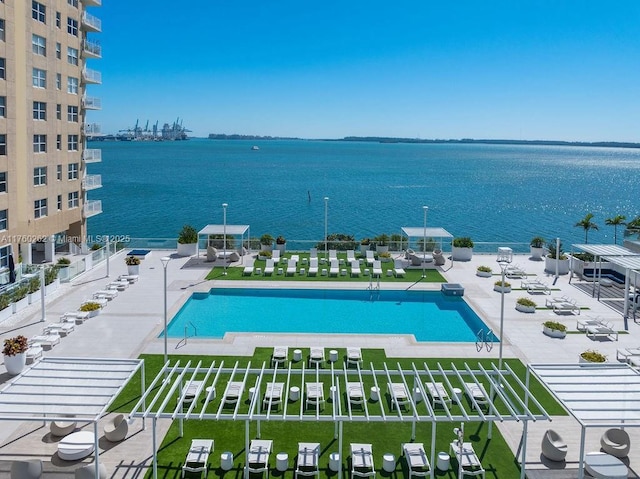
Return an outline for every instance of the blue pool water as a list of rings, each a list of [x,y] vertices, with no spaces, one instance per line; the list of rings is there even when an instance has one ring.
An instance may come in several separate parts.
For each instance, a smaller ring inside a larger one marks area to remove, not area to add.
[[[168,325],[168,337],[184,337],[186,325],[195,327],[198,337],[221,338],[228,332],[282,333],[286,332],[301,333],[379,334],[389,335],[412,334],[418,342],[474,342],[478,330],[488,328],[462,298],[444,296],[441,292],[383,291],[374,294],[373,300],[369,291],[242,289],[211,289],[209,293],[194,293]]]

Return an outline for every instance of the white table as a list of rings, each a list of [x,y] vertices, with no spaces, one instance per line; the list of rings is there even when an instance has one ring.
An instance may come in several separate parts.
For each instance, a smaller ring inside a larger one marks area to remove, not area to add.
[[[300,388],[296,386],[294,386],[290,388],[290,390],[289,399],[294,402],[300,399]]]
[[[280,472],[285,472],[288,468],[288,454],[283,452],[282,453],[278,453],[276,456],[276,470]]]
[[[58,444],[58,455],[61,459],[70,461],[77,460],[87,457],[94,451],[95,443],[95,436],[92,432],[86,431],[79,431],[65,436]]]
[[[302,360],[302,350],[298,349],[295,349],[293,352],[293,359],[296,363],[297,362]]]
[[[370,390],[370,397],[371,401],[375,402],[379,400],[379,394],[380,392],[379,387],[373,386],[372,386]]]
[[[225,471],[230,471],[233,467],[233,453],[228,451],[227,452],[223,452],[221,455],[221,469]]]
[[[448,470],[450,466],[450,457],[448,453],[443,451],[438,453],[437,462],[436,468],[441,471],[448,471]]]
[[[329,361],[332,362],[336,362],[338,359],[338,351],[333,349],[329,351]]]
[[[609,454],[598,452],[590,452],[585,455],[584,463],[586,472],[595,478],[600,479],[626,479],[628,476],[628,468],[621,460]]]
[[[392,453],[387,453],[383,455],[383,470],[390,473],[394,471],[395,469],[396,464],[395,457]]]
[[[330,459],[329,464],[329,469],[334,472],[338,472],[340,465],[340,454],[335,452],[330,454],[329,459]]]

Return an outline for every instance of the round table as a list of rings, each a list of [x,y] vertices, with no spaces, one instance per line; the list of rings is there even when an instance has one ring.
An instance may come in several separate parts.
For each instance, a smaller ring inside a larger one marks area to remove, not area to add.
[[[450,457],[448,453],[446,452],[439,452],[438,455],[436,468],[441,471],[446,471],[449,469],[450,465]]]
[[[207,396],[211,393],[211,399],[215,398],[216,396],[215,386],[208,386],[210,387],[206,387],[205,392],[206,390]],[[210,392],[213,391],[212,393]]]
[[[378,387],[374,386],[370,388],[370,399],[375,402],[379,400],[379,393],[380,391]]]
[[[584,462],[586,471],[595,478],[604,479],[626,479],[628,476],[628,468],[621,460],[609,454],[598,452],[591,452],[586,454]]]
[[[80,431],[68,435],[61,440],[58,444],[58,455],[61,459],[70,461],[77,460],[87,457],[94,451],[95,443],[95,436],[92,432],[86,431]]]
[[[284,453],[278,453],[276,456],[276,470],[280,472],[285,472],[288,468],[288,454],[283,452]]]
[[[336,362],[338,359],[338,351],[333,349],[329,351],[329,361],[332,362]]]
[[[460,388],[454,387],[452,391],[454,396],[453,399],[456,403],[460,404],[460,403],[462,399],[462,391]]]
[[[293,359],[296,363],[297,362],[302,360],[302,350],[298,349],[295,349],[293,352]]]
[[[413,399],[415,403],[418,403],[422,401],[423,399],[422,393],[419,387],[415,387],[413,391]]]
[[[389,453],[385,453],[383,456],[383,470],[390,473],[394,471],[396,466],[395,457],[393,454]]]
[[[230,471],[233,467],[233,454],[234,453],[226,451],[228,452],[223,452],[221,455],[221,469],[225,471]]]
[[[296,386],[294,386],[290,388],[290,392],[289,397],[291,401],[296,401],[300,399],[300,388]]]
[[[329,459],[329,469],[334,472],[338,472],[340,465],[340,457],[339,453],[335,452],[330,454]]]

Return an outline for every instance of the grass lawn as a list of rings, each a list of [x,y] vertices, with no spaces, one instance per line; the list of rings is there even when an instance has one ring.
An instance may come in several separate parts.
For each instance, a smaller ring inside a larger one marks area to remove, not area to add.
[[[163,478],[177,478],[181,476],[181,469],[191,438],[210,438],[215,440],[215,449],[210,458],[210,474],[240,479],[244,465],[245,421],[204,421],[190,420],[184,422],[184,437],[179,437],[178,420],[174,422],[163,441],[158,454],[159,476]],[[274,440],[271,462],[272,476],[293,479],[298,442],[317,442],[321,443],[320,477],[333,477],[338,475],[328,470],[329,454],[338,451],[338,440],[334,437],[335,425],[331,422],[273,420],[261,422],[261,438]],[[384,453],[393,453],[397,460],[400,453],[402,443],[411,441],[411,422],[344,422],[343,431],[342,467],[345,477],[349,477],[349,444],[353,442],[372,443],[376,470],[383,477],[408,477],[404,461],[398,459],[394,474],[382,471],[382,457]],[[465,441],[471,441],[489,477],[500,478],[513,478],[519,476],[519,468],[512,454],[494,424],[492,439],[487,439],[488,423],[466,422],[465,427]],[[470,361],[461,359],[387,358],[383,350],[364,349],[365,369],[372,363],[380,370],[385,362],[391,370],[399,366],[408,369],[413,363],[420,369],[424,361],[433,371],[440,362],[443,369],[450,369],[451,363],[461,369],[465,363],[476,369],[478,362],[488,369],[495,360]],[[272,348],[257,348],[253,357],[189,356],[170,355],[172,362],[180,360],[181,364],[202,362],[207,368],[213,360],[218,364],[223,360],[226,367],[233,367],[237,360],[241,368],[251,362],[252,367],[261,367],[263,361],[269,365]],[[112,405],[112,410],[128,412],[139,399],[140,389],[140,376],[136,376]],[[531,377],[529,389],[550,415],[563,415],[567,412]],[[436,428],[436,451],[449,451],[449,443],[454,440],[453,428],[460,423],[447,421],[443,413]],[[144,355],[147,385],[151,382],[162,366],[162,355]],[[416,442],[423,442],[430,455],[432,423],[419,422],[416,427]],[[378,402],[368,401],[367,406],[371,415],[390,413],[388,401],[383,400]],[[275,471],[275,454],[284,451],[289,454],[289,469],[283,473]],[[225,472],[220,469],[220,452],[233,452],[235,469]],[[526,368],[518,359],[506,359],[506,363],[523,379]],[[303,400],[287,404],[287,414],[298,414]],[[456,464],[453,460],[449,471],[437,472],[436,476],[454,478]],[[219,405],[221,390],[215,400],[206,411],[214,413]],[[257,426],[254,420],[250,425],[250,437],[256,437]],[[248,411],[248,400],[240,408],[241,413]],[[327,402],[324,412],[330,411],[331,403]],[[301,363],[293,363],[292,367],[301,369]],[[456,414],[459,409],[455,404],[451,413]],[[338,349],[340,358],[344,356],[345,350]],[[308,350],[302,349],[304,359],[308,354]],[[364,377],[366,391],[370,385]],[[169,404],[177,402],[173,398]]]

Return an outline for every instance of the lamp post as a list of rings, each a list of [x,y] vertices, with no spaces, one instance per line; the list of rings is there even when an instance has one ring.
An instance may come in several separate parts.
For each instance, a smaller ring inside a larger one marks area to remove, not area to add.
[[[425,266],[426,250],[426,234],[427,214],[428,208],[427,206],[423,206],[424,216],[423,231],[422,264],[422,279],[426,278]]]
[[[167,267],[169,262],[171,258],[166,256],[161,258],[162,263],[164,271],[164,330],[163,334],[164,340],[164,364],[166,364],[168,360],[167,345]]]
[[[324,231],[325,241],[325,259],[328,258],[328,203],[329,197],[324,197],[325,207],[325,227]]]
[[[223,209],[223,248],[224,266],[223,275],[227,275],[226,266],[227,262],[226,251],[226,212],[228,204],[227,203],[223,203],[222,205]]]
[[[510,262],[502,258],[498,263],[501,269],[501,300],[500,321],[499,344],[499,370],[502,370],[503,344],[503,336],[504,314],[504,290],[505,276],[506,270]]]

